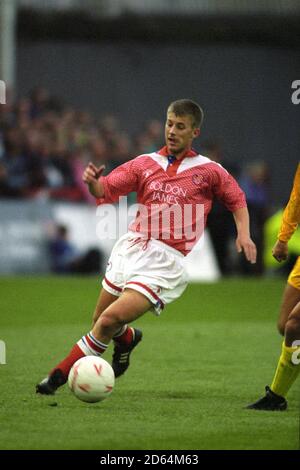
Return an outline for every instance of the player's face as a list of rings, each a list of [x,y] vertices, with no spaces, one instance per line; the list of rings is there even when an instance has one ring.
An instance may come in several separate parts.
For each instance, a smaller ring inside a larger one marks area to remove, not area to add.
[[[167,112],[167,118],[165,128],[165,138],[168,149],[171,154],[177,155],[191,148],[192,143],[193,139],[199,135],[201,129],[193,127],[192,116],[187,115],[183,116],[177,116],[171,112]]]

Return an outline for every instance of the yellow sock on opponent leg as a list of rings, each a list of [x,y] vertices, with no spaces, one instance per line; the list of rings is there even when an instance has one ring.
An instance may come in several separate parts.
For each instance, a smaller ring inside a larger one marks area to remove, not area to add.
[[[285,397],[300,372],[300,367],[299,354],[296,353],[296,351],[300,351],[299,347],[287,347],[283,342],[282,350],[277,367],[273,381],[271,385],[271,390],[278,395]]]

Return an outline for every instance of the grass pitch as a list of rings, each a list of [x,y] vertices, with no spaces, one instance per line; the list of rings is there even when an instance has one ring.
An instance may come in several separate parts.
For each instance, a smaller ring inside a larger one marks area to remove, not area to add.
[[[74,343],[90,329],[90,321],[99,290],[99,280],[92,278],[46,278],[0,278],[0,339],[6,342],[7,365],[0,365],[0,449],[140,449],[144,450],[215,449],[299,449],[299,399],[300,381],[295,383],[288,396],[289,408],[287,412],[257,412],[243,408],[264,393],[264,385],[270,384],[280,352],[281,339],[276,331],[277,313],[284,282],[279,280],[224,280],[214,284],[190,285],[180,300],[168,306],[159,319],[149,312],[135,324],[144,331],[144,339],[132,356],[131,367],[125,375],[117,380],[113,394],[103,403],[87,404],[75,399],[66,386],[53,397],[35,395],[35,386],[60,359],[66,355]],[[110,362],[112,350],[111,346],[104,356]]]

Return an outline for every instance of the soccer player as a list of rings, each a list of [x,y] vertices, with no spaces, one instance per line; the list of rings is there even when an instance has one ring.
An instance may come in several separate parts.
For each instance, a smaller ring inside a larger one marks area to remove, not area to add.
[[[183,263],[184,256],[188,253],[202,235],[214,196],[221,200],[233,214],[237,230],[236,247],[238,252],[243,252],[249,262],[256,263],[256,248],[249,234],[249,217],[244,194],[234,179],[222,166],[199,154],[192,149],[192,141],[199,136],[204,113],[200,106],[191,100],[184,99],[173,102],[168,108],[165,129],[166,146],[156,152],[139,156],[119,166],[107,176],[101,176],[104,166],[98,168],[91,162],[84,171],[83,179],[98,204],[113,203],[121,196],[136,190],[139,207],[135,221],[129,226],[129,232],[118,240],[112,251],[93,318],[93,328],[75,344],[68,356],[51,370],[48,377],[37,385],[37,392],[44,394],[53,394],[57,388],[66,382],[72,365],[80,358],[86,355],[102,355],[112,339],[114,343],[112,366],[117,378],[128,369],[130,354],[142,339],[142,331],[127,325],[150,310],[159,315],[165,306],[180,296],[187,286],[187,276]]]
[[[300,343],[300,258],[299,256],[288,278],[287,284],[284,291],[278,322],[278,330],[284,337],[281,354],[273,380],[270,387],[266,386],[266,392],[265,396],[246,407],[250,409],[278,411],[286,410],[287,406],[286,395],[300,372],[300,361],[297,353]],[[292,236],[300,222],[300,163],[296,172],[293,186],[289,201],[284,211],[281,226],[278,235],[278,239],[273,248],[272,253],[275,259],[280,262],[287,259],[288,253],[288,242]]]

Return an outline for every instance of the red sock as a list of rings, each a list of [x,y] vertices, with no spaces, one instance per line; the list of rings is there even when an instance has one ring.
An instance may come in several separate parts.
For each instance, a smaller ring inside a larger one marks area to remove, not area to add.
[[[133,341],[134,335],[134,329],[126,325],[126,329],[120,334],[119,332],[116,337],[115,335],[113,339],[116,343],[120,344],[124,344],[128,345]]]
[[[51,375],[56,369],[60,369],[62,372],[66,380],[67,380],[70,371],[74,363],[79,359],[85,356],[85,353],[81,350],[77,344],[75,344],[75,345],[70,352],[68,356],[55,367],[52,369],[49,375]]]
[[[99,356],[106,350],[108,345],[103,343],[98,340],[93,336],[92,332],[91,332],[81,338],[74,346],[67,357],[56,366],[50,373],[50,375],[57,369],[61,369],[66,381],[73,365],[77,360],[85,356],[92,355]]]

